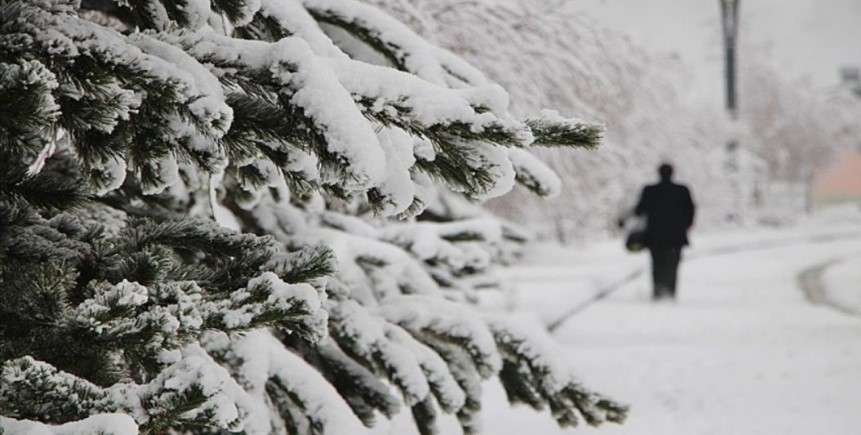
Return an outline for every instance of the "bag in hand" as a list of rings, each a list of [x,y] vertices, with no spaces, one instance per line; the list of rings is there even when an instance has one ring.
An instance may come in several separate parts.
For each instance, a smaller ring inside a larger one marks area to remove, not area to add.
[[[646,223],[644,218],[636,217],[629,220],[634,221],[627,227],[627,234],[625,240],[625,248],[630,252],[638,252],[646,248]]]
[[[626,249],[630,252],[638,252],[642,250],[646,247],[645,241],[646,237],[645,231],[641,230],[633,230],[627,234],[625,241],[625,245]]]

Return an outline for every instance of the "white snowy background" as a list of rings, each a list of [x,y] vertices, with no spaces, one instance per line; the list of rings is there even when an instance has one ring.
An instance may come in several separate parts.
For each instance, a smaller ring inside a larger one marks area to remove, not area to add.
[[[857,42],[861,37],[861,27],[857,24],[861,15],[861,2],[852,0],[740,0],[740,39],[744,43],[767,45],[785,74],[791,78],[808,77],[820,89],[836,84],[839,79],[838,68],[844,65],[861,65],[861,54]],[[639,43],[654,50],[675,53],[696,70],[696,94],[720,104],[723,98],[721,29],[719,19],[719,0],[653,0],[646,2],[638,0],[577,0],[570,3],[574,8],[592,17],[603,25],[630,35]]]

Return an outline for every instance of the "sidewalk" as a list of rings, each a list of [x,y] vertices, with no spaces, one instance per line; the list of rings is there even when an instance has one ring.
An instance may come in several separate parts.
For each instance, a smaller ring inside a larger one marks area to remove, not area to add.
[[[596,434],[690,435],[711,434],[751,435],[796,434],[857,435],[861,420],[857,405],[861,399],[861,320],[823,305],[811,305],[798,285],[797,275],[811,266],[861,253],[861,237],[845,237],[861,230],[858,220],[824,215],[793,228],[744,230],[731,233],[699,236],[682,270],[679,301],[674,304],[651,304],[648,277],[643,276],[571,318],[556,334],[561,348],[586,384],[631,404],[633,410],[626,425],[581,429],[573,433]],[[647,262],[646,256],[628,256],[612,242],[577,251],[541,246],[531,252],[537,264],[552,260],[551,265],[524,266],[511,277],[520,280],[519,308],[535,311],[542,319],[551,319],[570,304],[587,299],[601,284]],[[568,432],[557,429],[549,417],[524,408],[509,409],[498,385],[487,384],[486,432],[498,435],[560,435]],[[836,269],[830,280],[844,283],[846,269]]]
[[[625,283],[627,277],[636,272],[646,272],[636,278],[637,284],[650,287],[648,274],[649,260],[647,252],[633,254],[626,251],[619,240],[610,240],[581,247],[577,246],[565,247],[550,243],[535,244],[526,250],[523,263],[504,271],[505,280],[514,286],[514,300],[509,303],[519,310],[532,311],[544,324],[549,325],[558,320],[574,307],[586,305],[602,290],[616,291],[618,286]],[[737,229],[703,234],[692,233],[693,245],[685,250],[682,269],[680,273],[684,274],[685,262],[712,255],[729,255],[741,251],[773,248],[788,245],[814,243],[827,243],[835,239],[854,237],[861,238],[861,212],[853,209],[834,209],[804,220],[792,227],[774,228],[770,227]],[[839,277],[832,280],[845,282],[850,277]],[[861,297],[857,298],[856,304],[861,308]],[[844,292],[853,293],[850,288]]]

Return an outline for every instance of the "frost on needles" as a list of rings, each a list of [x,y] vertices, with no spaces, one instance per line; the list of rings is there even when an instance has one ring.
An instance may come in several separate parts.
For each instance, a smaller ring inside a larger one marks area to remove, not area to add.
[[[507,92],[455,55],[432,45],[380,10],[352,0],[0,0],[0,430],[7,433],[118,434],[141,433],[356,434],[379,419],[409,411],[422,435],[436,433],[439,415],[455,415],[466,433],[480,433],[481,382],[498,376],[512,402],[549,410],[561,426],[623,421],[627,408],[581,387],[542,330],[516,323],[479,306],[482,294],[503,289],[494,271],[511,260],[526,237],[521,229],[486,215],[474,202],[506,193],[517,181],[541,196],[559,192],[559,178],[528,151],[530,146],[594,148],[602,127],[548,112],[522,120],[509,113]]]

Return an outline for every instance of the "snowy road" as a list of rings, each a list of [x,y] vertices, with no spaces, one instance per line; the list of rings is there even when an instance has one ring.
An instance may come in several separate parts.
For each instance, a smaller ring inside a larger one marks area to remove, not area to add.
[[[861,239],[783,245],[770,248],[699,257],[683,264],[678,304],[653,304],[648,301],[649,287],[646,277],[638,279],[573,317],[555,334],[586,383],[632,405],[632,413],[626,425],[569,431],[559,430],[548,416],[535,415],[530,409],[505,409],[503,393],[496,385],[489,385],[486,431],[498,435],[584,433],[623,434],[807,434],[852,435],[861,433],[861,320],[823,305],[812,305],[799,286],[798,274],[814,265],[861,254]],[[560,301],[541,301],[540,292],[558,297],[580,278],[572,271],[572,281],[537,279],[550,270],[537,271],[526,268],[520,271],[523,303],[536,302],[537,311],[552,319],[547,306],[560,305]],[[554,253],[560,267],[566,261]],[[637,266],[626,259],[628,268]]]

